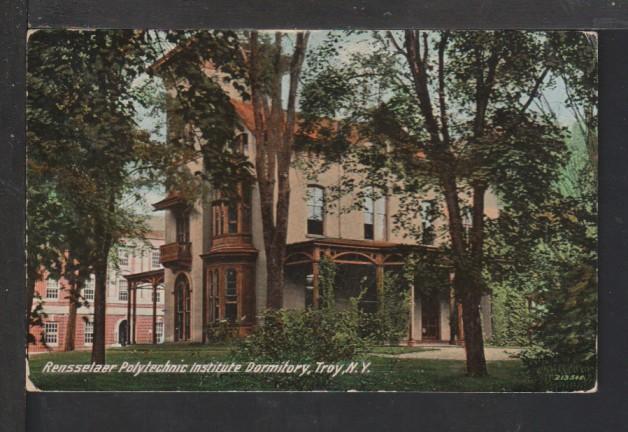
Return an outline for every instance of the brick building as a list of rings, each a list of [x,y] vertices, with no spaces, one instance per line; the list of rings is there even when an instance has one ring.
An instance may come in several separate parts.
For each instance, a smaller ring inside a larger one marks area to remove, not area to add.
[[[150,230],[144,239],[128,239],[111,254],[117,258],[117,264],[112,257],[108,268],[105,342],[107,346],[120,346],[126,343],[128,320],[129,291],[126,276],[133,274],[150,272],[161,269],[160,258],[160,247],[164,242],[164,218],[152,216],[148,222]],[[37,343],[29,345],[29,352],[63,351],[64,347],[70,306],[67,283],[64,279],[56,280],[44,273],[43,278],[35,283],[35,307],[40,300],[43,308],[44,317],[42,326],[33,326],[30,331]],[[75,331],[75,350],[91,349],[93,334],[93,314],[94,282],[93,275],[82,290],[82,295],[89,305],[78,307]],[[135,343],[151,343],[153,339],[153,292],[150,286],[138,286],[136,297],[136,323]],[[163,313],[163,287],[159,285],[157,291],[156,326],[157,340],[160,344],[164,340]]]

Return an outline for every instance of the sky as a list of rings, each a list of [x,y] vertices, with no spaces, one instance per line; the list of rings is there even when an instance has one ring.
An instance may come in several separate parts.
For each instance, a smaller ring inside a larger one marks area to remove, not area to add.
[[[575,120],[572,112],[564,103],[566,96],[564,86],[560,81],[555,88],[545,93],[546,98],[556,115],[559,123],[564,126],[571,126]],[[153,139],[164,142],[165,138],[165,124],[166,120],[165,115],[155,117],[151,117],[147,111],[140,106],[137,106],[138,110],[137,120],[139,127],[145,130],[150,131]],[[348,42],[345,46],[345,50],[341,54],[341,59],[346,59],[353,53],[365,52],[369,50],[369,46],[365,41],[367,34],[352,34],[347,38]],[[162,187],[155,190],[151,190],[145,191],[145,202],[137,204],[138,212],[148,213],[152,211],[150,204],[163,198],[164,192]],[[311,31],[309,46],[309,50],[314,50],[321,46],[321,45],[330,32],[325,30]],[[292,46],[292,39],[287,38],[285,47],[288,51]],[[287,91],[288,78],[286,76],[284,84],[284,90]]]

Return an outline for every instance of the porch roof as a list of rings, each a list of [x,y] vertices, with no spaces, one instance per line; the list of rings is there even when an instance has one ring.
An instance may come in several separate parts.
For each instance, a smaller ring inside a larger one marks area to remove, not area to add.
[[[123,275],[124,278],[130,283],[136,285],[145,283],[153,285],[154,284],[160,284],[164,282],[164,269],[162,268],[160,269],[152,270],[133,274]]]
[[[176,192],[170,192],[165,198],[157,202],[152,204],[155,211],[163,210],[174,207],[181,206],[186,206],[186,201],[180,194]]]
[[[403,255],[413,251],[420,251],[437,254],[442,251],[434,246],[368,240],[331,238],[314,238],[309,240],[289,244],[287,248],[286,265],[292,265],[310,262],[318,261],[320,253],[324,253],[336,262],[352,264],[403,265]]]

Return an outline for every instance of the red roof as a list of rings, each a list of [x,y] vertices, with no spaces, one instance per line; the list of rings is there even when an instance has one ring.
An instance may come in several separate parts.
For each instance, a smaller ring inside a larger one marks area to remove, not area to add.
[[[251,103],[247,103],[236,99],[231,99],[231,102],[236,112],[248,130],[255,131],[255,124],[253,107]]]

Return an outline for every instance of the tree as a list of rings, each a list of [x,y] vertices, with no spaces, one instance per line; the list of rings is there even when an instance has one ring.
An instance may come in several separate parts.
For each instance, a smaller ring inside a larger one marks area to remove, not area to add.
[[[298,87],[309,36],[308,32],[297,32],[294,50],[289,59],[285,59],[283,53],[283,42],[285,35],[280,32],[275,32],[273,44],[262,44],[258,32],[252,31],[249,38],[250,54],[248,71],[255,122],[255,134],[256,150],[255,171],[261,199],[261,209],[267,273],[267,306],[272,309],[282,308],[284,280],[284,262],[286,251],[290,198],[290,184],[289,171],[294,151],[294,141],[296,122],[296,104]],[[289,77],[287,106],[284,112],[282,96],[283,78],[287,70]]]
[[[71,305],[76,305],[82,280],[93,271],[95,278],[93,363],[105,363],[105,317],[107,264],[111,247],[123,237],[140,235],[142,231],[141,218],[124,202],[131,190],[154,178],[155,166],[147,163],[146,156],[153,153],[146,150],[151,144],[145,134],[139,133],[134,118],[132,82],[144,68],[145,33],[130,31],[58,31],[37,31],[29,38],[29,54],[27,115],[30,171],[29,196],[43,196],[41,203],[54,198],[58,200],[56,207],[62,210],[56,219],[63,227],[41,224],[35,218],[29,228],[29,252],[43,248],[57,254],[69,251],[65,274],[72,283]],[[63,243],[53,248],[48,238],[63,234]],[[34,254],[28,256],[33,268],[41,264],[41,256]],[[137,175],[144,168],[153,172],[142,178]],[[49,189],[37,190],[41,184],[48,185]]]
[[[345,141],[356,128],[366,145],[344,145],[345,153],[336,151],[348,172],[362,174],[362,182],[345,182],[351,190],[376,185],[381,191],[399,194],[403,209],[397,217],[398,224],[410,224],[418,210],[420,196],[430,193],[442,197],[442,212],[448,222],[442,236],[454,267],[454,291],[463,308],[463,323],[468,376],[481,376],[487,374],[479,309],[480,299],[487,289],[482,273],[485,266],[485,198],[488,191],[498,196],[501,202],[516,209],[520,215],[537,211],[545,202],[545,195],[558,174],[565,149],[562,130],[551,115],[535,107],[545,88],[554,87],[557,53],[564,46],[550,43],[546,35],[529,32],[428,32],[410,30],[403,32],[374,32],[368,49],[355,54],[346,62],[339,61],[337,54],[345,39],[333,35],[312,59],[312,72],[304,89],[302,107],[309,131],[318,129],[313,118],[342,116],[345,127],[316,132],[328,142],[317,143],[318,150]],[[467,213],[471,222],[468,234],[462,223]]]
[[[31,326],[41,325],[41,304],[33,308],[35,297],[35,283],[42,278],[44,269],[48,269],[50,273],[59,275],[61,271],[61,258],[64,241],[62,233],[67,232],[67,219],[64,213],[65,208],[54,192],[53,185],[30,159],[27,165],[27,169],[29,181],[27,193],[27,241],[26,296],[26,309],[25,314],[27,327],[27,338],[29,343],[34,343],[35,341],[30,333]]]
[[[257,184],[261,200],[262,223],[267,273],[267,307],[275,309],[282,308],[283,282],[283,262],[285,258],[290,198],[289,170],[293,153],[296,122],[296,104],[301,72],[309,36],[307,32],[298,32],[294,39],[294,50],[288,55],[284,53],[287,34],[276,32],[273,39],[256,31],[239,33],[198,31],[181,33],[168,32],[164,37],[177,46],[167,65],[156,72],[166,81],[167,87],[175,90],[171,103],[173,108],[171,114],[178,124],[173,127],[179,130],[173,140],[191,152],[186,162],[201,157],[204,162],[204,172],[196,173],[213,187],[228,195],[233,195],[233,184]],[[254,168],[242,155],[233,154],[227,150],[227,144],[234,139],[236,128],[236,116],[231,102],[222,86],[226,83],[233,85],[243,98],[251,101],[255,125],[253,132],[256,144]],[[283,100],[283,77],[289,75],[287,100]],[[213,76],[203,69],[207,64],[220,73]],[[185,139],[185,129],[193,131],[194,139]],[[196,192],[190,191],[189,196],[197,198],[200,189],[197,185]],[[230,196],[234,200],[242,197]]]

